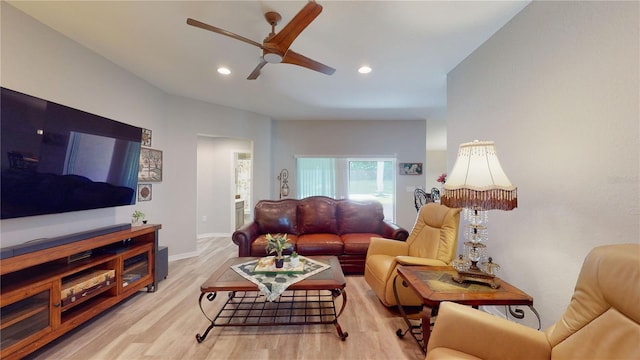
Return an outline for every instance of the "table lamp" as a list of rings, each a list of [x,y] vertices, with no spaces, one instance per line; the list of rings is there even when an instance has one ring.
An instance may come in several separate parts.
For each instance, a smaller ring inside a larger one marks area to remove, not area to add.
[[[451,172],[443,187],[441,198],[441,204],[451,207],[462,207],[465,220],[470,222],[465,228],[465,235],[464,252],[452,263],[458,274],[452,279],[460,283],[466,281],[485,283],[496,289],[500,286],[495,277],[495,271],[500,267],[488,256],[486,243],[488,237],[486,223],[488,219],[488,210],[511,210],[517,207],[517,188],[513,186],[503,170],[498,159],[493,141],[475,141],[468,143],[464,143],[459,146],[458,156]]]

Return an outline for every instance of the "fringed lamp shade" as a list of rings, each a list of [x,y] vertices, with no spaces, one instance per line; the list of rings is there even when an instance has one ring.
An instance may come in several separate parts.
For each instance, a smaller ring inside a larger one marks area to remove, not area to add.
[[[473,208],[485,210],[499,209],[504,210],[511,210],[517,207],[517,188],[513,186],[503,170],[496,154],[494,141],[481,141],[475,140],[474,142],[466,143],[460,145],[457,158],[452,170],[443,188],[441,199],[442,204],[451,207]]]

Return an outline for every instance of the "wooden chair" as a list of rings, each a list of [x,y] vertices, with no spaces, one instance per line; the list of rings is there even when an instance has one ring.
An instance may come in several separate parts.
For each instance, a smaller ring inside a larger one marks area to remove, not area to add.
[[[420,208],[424,205],[430,202],[434,202],[432,200],[431,194],[429,194],[424,190],[420,188],[416,188],[414,191],[414,204],[417,212],[419,212]]]

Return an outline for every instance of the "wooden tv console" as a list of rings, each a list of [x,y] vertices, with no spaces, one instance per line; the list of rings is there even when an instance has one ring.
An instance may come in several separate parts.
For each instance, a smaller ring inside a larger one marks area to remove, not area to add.
[[[155,257],[158,247],[158,231],[162,225],[142,225],[28,253],[3,259],[0,263],[0,358],[8,360],[22,358],[99,314],[146,287],[149,292],[154,291],[158,280],[154,279]]]

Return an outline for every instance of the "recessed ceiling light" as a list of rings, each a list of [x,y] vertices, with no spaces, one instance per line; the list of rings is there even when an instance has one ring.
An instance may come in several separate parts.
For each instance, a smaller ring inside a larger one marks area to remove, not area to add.
[[[232,72],[227,68],[225,67],[221,67],[217,69],[217,72],[224,75],[228,75]]]
[[[373,70],[368,66],[363,66],[358,69],[358,71],[359,73],[364,74],[370,73]]]

